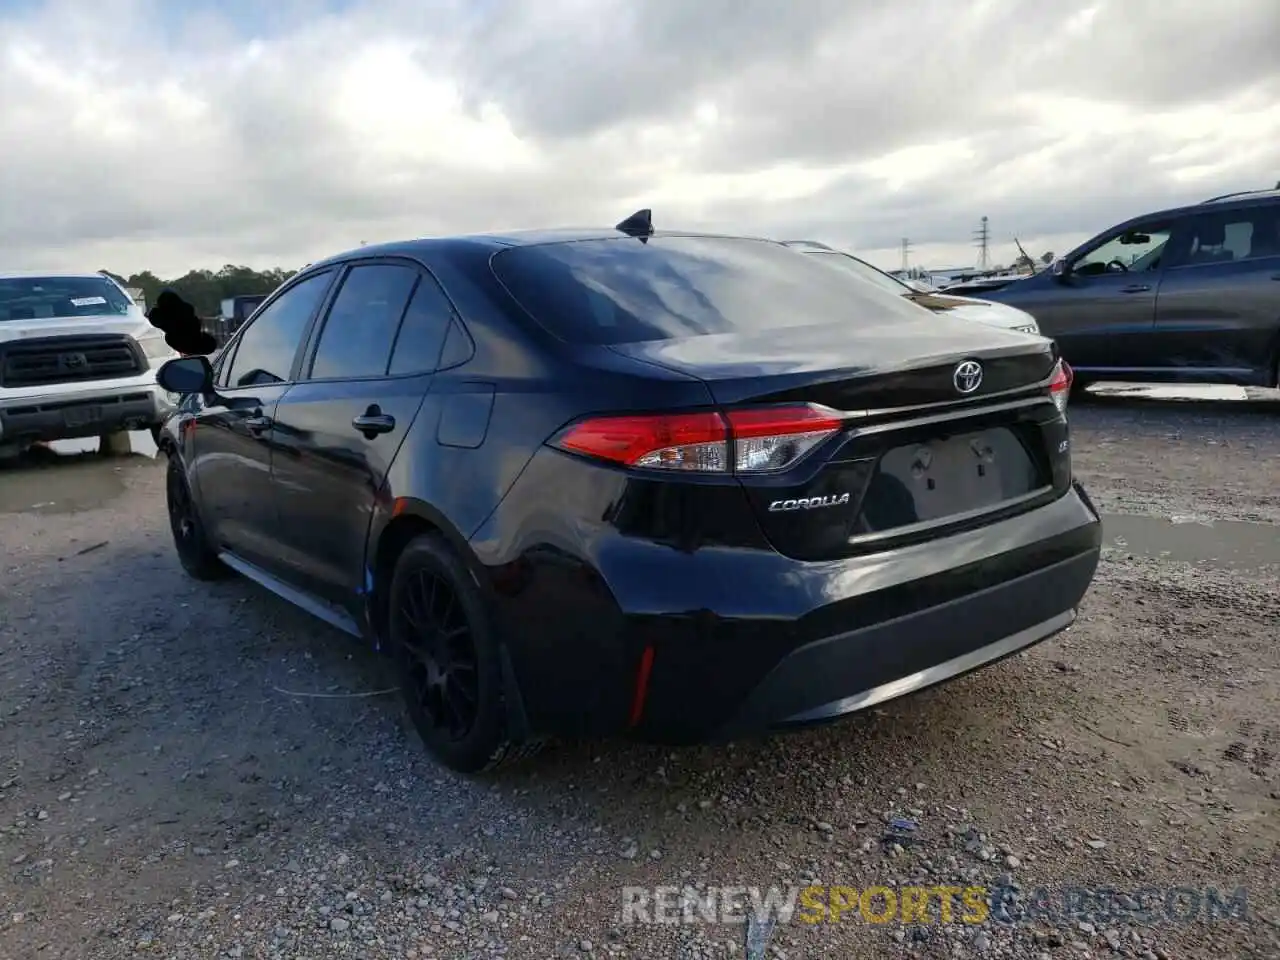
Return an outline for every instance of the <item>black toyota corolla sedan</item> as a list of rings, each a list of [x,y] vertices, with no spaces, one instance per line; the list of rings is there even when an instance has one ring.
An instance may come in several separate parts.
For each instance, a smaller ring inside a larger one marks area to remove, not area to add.
[[[1051,341],[934,314],[772,240],[654,231],[646,210],[613,228],[428,239],[361,248],[306,267],[262,304],[213,362],[194,356],[168,362],[159,379],[184,399],[162,433],[172,530],[182,566],[200,580],[237,572],[393,656],[410,713],[431,753],[454,770],[478,772],[548,737],[629,735],[666,743],[703,742],[830,720],[963,674],[1044,640],[1071,624],[1099,562],[1100,518],[1072,475],[1066,408],[1070,379]]]

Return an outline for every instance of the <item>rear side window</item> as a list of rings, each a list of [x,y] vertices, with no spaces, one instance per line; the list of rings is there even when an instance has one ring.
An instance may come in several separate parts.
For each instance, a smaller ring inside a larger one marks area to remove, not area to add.
[[[388,372],[392,375],[432,372],[437,368],[443,342],[453,317],[452,306],[438,285],[432,278],[424,276],[419,283],[405,313],[393,351]]]
[[[565,341],[590,344],[617,344],[727,333],[758,333],[795,327],[847,323],[853,330],[864,318],[919,320],[920,308],[902,297],[876,287],[850,272],[833,269],[813,256],[774,242],[734,238],[654,237],[643,243],[631,237],[511,247],[492,257],[492,270],[513,296],[546,330]]]
[[[1214,263],[1228,263],[1280,256],[1280,204],[1204,214],[1190,219],[1182,265],[1194,265]]]
[[[399,325],[419,276],[419,270],[406,265],[390,264],[366,264],[353,267],[347,275],[333,303],[320,335],[310,375],[311,379],[342,379],[385,376]]]

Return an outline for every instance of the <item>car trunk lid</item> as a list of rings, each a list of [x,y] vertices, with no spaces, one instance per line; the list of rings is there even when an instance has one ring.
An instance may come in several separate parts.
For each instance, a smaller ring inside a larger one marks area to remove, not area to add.
[[[852,337],[832,327],[793,328],[780,348],[778,338],[731,334],[617,345],[609,348],[636,359],[701,378],[722,410],[761,405],[814,404],[838,412],[843,427],[792,468],[778,474],[740,475],[740,482],[767,537],[779,552],[804,560],[827,560],[875,551],[984,523],[1030,508],[1064,493],[1071,482],[1065,422],[1046,390],[1058,359],[1052,343],[979,325],[934,318],[912,330],[863,327]],[[970,390],[975,365],[981,377]]]
[[[1049,378],[1057,358],[1052,343],[922,311],[919,321],[860,325],[853,334],[842,324],[825,324],[752,332],[736,332],[612,345],[610,350],[702,379],[718,404],[807,400],[845,411],[894,408],[979,399],[1035,386]],[[957,366],[972,361],[980,365],[980,380],[972,390],[962,391],[957,387]]]

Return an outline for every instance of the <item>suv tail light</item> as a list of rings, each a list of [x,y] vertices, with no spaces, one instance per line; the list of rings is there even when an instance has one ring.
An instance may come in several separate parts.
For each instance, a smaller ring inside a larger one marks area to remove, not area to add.
[[[842,428],[843,422],[834,412],[813,404],[778,407],[751,408],[719,412],[647,415],[592,418],[570,426],[551,442],[559,449],[631,467],[705,473],[769,473],[789,468]]]
[[[1049,386],[1050,395],[1060,412],[1065,415],[1074,377],[1073,372],[1065,360],[1060,359],[1054,369]]]

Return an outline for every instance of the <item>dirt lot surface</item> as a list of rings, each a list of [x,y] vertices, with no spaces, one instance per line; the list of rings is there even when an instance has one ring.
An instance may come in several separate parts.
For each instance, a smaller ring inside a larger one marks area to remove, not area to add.
[[[526,766],[474,782],[442,771],[423,756],[378,658],[241,579],[208,586],[184,578],[168,540],[161,465],[149,457],[43,456],[0,467],[0,959],[127,958],[676,958],[744,956],[741,922],[627,923],[622,915],[623,887],[738,887],[985,887],[994,902],[986,921],[934,923],[870,923],[856,906],[835,922],[778,924],[768,957],[1278,958],[1280,944],[1280,405],[1092,401],[1073,410],[1076,467],[1107,517],[1108,549],[1079,621],[1068,633],[988,670],[829,728],[731,746],[673,752],[623,743],[561,745]],[[1084,888],[1117,890],[1111,899],[1080,900]]]

